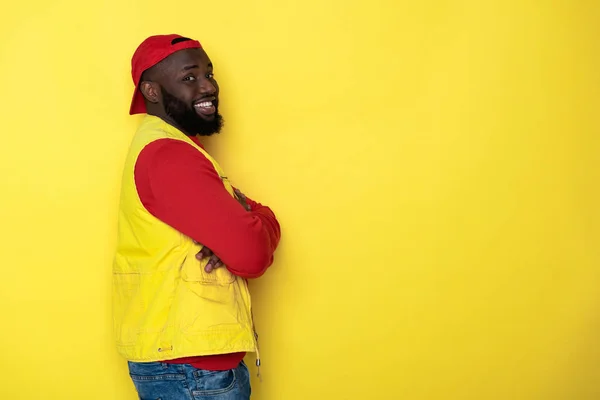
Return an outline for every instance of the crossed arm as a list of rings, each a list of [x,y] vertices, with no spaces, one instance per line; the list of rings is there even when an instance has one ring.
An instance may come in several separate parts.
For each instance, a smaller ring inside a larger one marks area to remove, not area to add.
[[[274,214],[269,208],[247,198],[237,189],[235,199],[227,192],[219,176],[208,159],[187,143],[169,139],[163,139],[147,145],[139,155],[135,170],[135,182],[141,202],[151,214],[204,246],[197,258],[202,259],[210,256],[206,269],[209,273],[215,268],[225,265],[233,274],[246,278],[260,277],[273,262],[273,254],[280,240],[280,227]]]

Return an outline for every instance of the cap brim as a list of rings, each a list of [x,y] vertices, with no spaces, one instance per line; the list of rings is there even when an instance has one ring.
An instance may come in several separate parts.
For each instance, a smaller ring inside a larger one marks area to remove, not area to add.
[[[147,112],[143,95],[142,94],[138,87],[136,87],[133,96],[130,108],[130,112],[128,113],[131,115],[145,113]]]

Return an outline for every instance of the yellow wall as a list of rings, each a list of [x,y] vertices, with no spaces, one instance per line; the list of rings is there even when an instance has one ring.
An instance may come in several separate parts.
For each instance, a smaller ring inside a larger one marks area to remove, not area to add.
[[[371,399],[583,400],[600,398],[599,181],[600,5],[599,1],[467,0],[335,0],[171,2],[107,0],[94,2],[68,0],[3,2],[0,20],[0,90],[2,139],[0,163],[2,257],[0,287],[1,399],[135,399],[124,363],[113,349],[109,293],[120,167],[138,119],[126,115],[132,90],[128,62],[137,44],[148,34],[178,32],[201,39],[216,65],[228,129],[208,144],[238,186],[275,209],[285,231],[276,264],[264,279],[252,284],[264,359],[264,382],[253,385],[256,400]]]

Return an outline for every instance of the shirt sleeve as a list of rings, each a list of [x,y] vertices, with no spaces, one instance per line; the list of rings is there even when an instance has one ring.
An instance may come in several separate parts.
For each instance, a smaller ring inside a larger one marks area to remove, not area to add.
[[[151,143],[143,149],[138,158],[135,168],[135,183],[141,202],[151,214],[160,220],[212,250],[233,274],[246,278],[260,277],[273,262],[273,254],[279,242],[280,236],[280,226],[273,212],[267,207],[251,200],[247,201],[252,211],[246,211],[241,204],[228,193],[213,165],[202,153],[187,143],[171,139],[162,139]]]

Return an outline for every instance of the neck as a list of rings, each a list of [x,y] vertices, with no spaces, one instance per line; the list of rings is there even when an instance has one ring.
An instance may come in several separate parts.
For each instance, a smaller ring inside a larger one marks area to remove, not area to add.
[[[191,137],[196,136],[196,134],[188,132],[175,121],[167,114],[163,111],[162,110],[158,111],[153,109],[149,107],[147,107],[147,114],[150,115],[157,117],[161,119],[165,122],[183,132],[186,136],[190,136]]]

